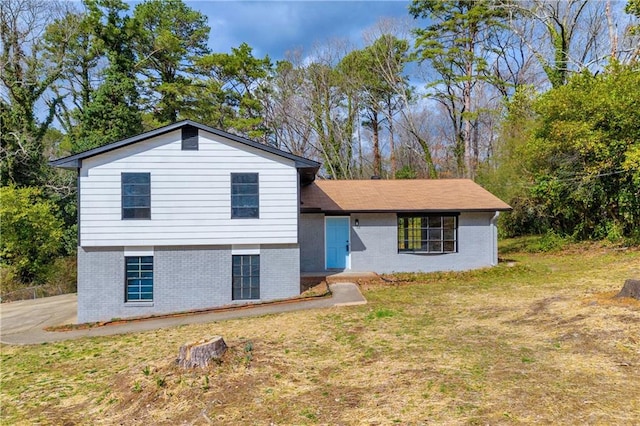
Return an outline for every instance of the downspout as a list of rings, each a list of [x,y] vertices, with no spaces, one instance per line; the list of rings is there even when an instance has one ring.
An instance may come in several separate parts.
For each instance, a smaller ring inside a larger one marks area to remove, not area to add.
[[[498,249],[497,242],[498,238],[497,229],[497,222],[499,215],[499,211],[496,211],[490,222],[491,223],[492,231],[492,266],[496,266],[498,263]]]
[[[78,252],[81,245],[81,205],[80,207],[81,200],[81,177],[82,159],[78,160],[77,177],[77,183],[76,181],[77,189],[77,197],[76,201],[77,213],[76,211],[77,217],[77,242]]]

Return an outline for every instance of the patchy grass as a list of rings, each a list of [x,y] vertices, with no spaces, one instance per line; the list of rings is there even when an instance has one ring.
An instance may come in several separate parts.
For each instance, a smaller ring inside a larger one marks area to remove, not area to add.
[[[300,312],[173,328],[129,335],[86,339],[33,346],[2,346],[0,406],[3,424],[214,424],[513,424],[526,423],[561,424],[635,424],[640,406],[640,303],[627,299],[612,299],[627,278],[640,276],[640,251],[591,245],[570,245],[560,252],[533,254],[510,251],[509,260],[492,269],[461,273],[398,275],[360,283],[369,305]],[[221,362],[205,370],[181,370],[173,363],[182,343],[221,334],[230,347]]]

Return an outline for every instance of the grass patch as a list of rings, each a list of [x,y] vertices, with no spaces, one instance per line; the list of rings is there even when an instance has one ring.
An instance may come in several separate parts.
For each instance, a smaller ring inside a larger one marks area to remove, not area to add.
[[[42,345],[1,347],[0,391],[1,424],[392,424],[499,424],[510,423],[577,424],[634,424],[640,411],[640,399],[628,397],[640,393],[640,302],[612,298],[627,278],[640,276],[640,251],[590,244],[569,244],[559,251],[532,253],[514,250],[495,268],[459,273],[393,275],[360,283],[369,305],[306,311],[206,324],[197,324],[121,336],[92,338]],[[203,370],[180,370],[174,362],[181,344],[212,335],[222,335],[230,348],[222,360]]]
[[[563,237],[551,232],[546,234],[528,236],[516,238],[506,239],[500,242],[500,249],[501,253],[506,254],[516,252],[534,253],[549,252],[557,252],[572,244],[571,239],[566,237]]]

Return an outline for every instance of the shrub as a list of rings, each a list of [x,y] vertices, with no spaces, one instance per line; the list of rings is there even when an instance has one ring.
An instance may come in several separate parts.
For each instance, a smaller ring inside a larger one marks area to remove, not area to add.
[[[45,281],[48,267],[52,264],[61,247],[63,234],[62,223],[56,215],[56,205],[42,197],[40,190],[28,187],[24,188],[2,187],[0,191],[0,218],[2,237],[0,241],[0,261],[4,266],[8,266],[21,283],[34,283],[39,284]]]

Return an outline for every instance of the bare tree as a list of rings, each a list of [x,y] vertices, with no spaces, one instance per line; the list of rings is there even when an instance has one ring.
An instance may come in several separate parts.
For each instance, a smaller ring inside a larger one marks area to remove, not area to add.
[[[266,124],[272,136],[271,143],[277,147],[302,156],[310,156],[315,155],[314,149],[311,143],[313,130],[306,109],[304,93],[306,89],[305,74],[300,52],[291,52],[287,59],[277,63],[273,74],[270,80],[269,90],[264,92],[263,101]]]
[[[393,96],[384,112],[388,122],[390,153],[390,158],[392,173],[398,168],[395,157],[396,146],[394,135],[396,131],[409,135],[418,146],[429,178],[437,178],[437,172],[428,140],[420,129],[420,125],[425,117],[413,113],[418,98],[411,90],[409,84],[410,76],[407,72],[405,65],[408,61],[407,55],[410,24],[409,20],[383,19],[365,33],[363,37],[366,43],[371,46],[377,43],[378,48],[370,50],[378,73],[388,86]]]
[[[507,2],[508,7],[511,11],[510,29],[525,43],[530,53],[537,59],[549,82],[554,87],[564,85],[570,73],[579,71],[585,68],[595,70],[606,64],[612,53],[607,32],[607,3],[598,1],[578,0],[529,0],[530,1]]]
[[[0,109],[2,128],[0,133],[2,142],[0,152],[2,184],[36,185],[42,177],[44,164],[43,149],[43,138],[54,118],[55,106],[61,100],[54,95],[48,99],[50,86],[61,76],[63,62],[68,44],[73,35],[71,30],[60,35],[56,51],[46,50],[43,41],[47,26],[64,13],[67,4],[40,0],[5,0],[0,3],[0,39],[2,43],[0,57]],[[50,107],[40,120],[37,108],[44,101],[48,101]]]

